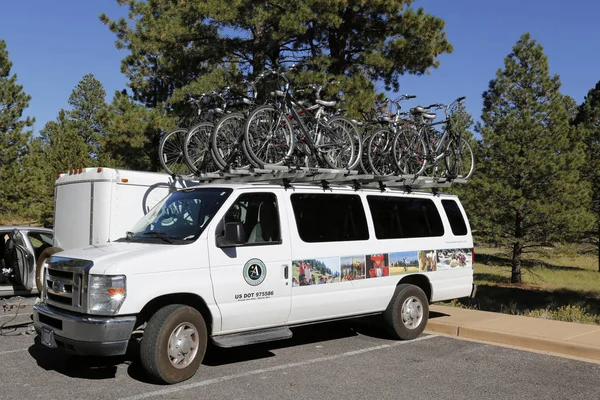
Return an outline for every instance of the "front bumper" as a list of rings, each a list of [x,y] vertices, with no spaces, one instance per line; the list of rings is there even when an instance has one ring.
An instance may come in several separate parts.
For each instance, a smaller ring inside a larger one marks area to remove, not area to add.
[[[34,325],[37,332],[42,338],[42,342],[49,347],[56,347],[82,355],[95,355],[104,356],[125,354],[136,320],[136,316],[120,316],[110,317],[83,315],[74,313],[56,308],[42,302],[34,306],[33,313]]]

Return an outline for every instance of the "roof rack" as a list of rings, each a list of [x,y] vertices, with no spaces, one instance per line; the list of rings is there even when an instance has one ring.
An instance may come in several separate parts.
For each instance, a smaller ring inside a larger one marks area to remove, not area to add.
[[[368,174],[359,174],[356,170],[277,166],[268,165],[263,168],[235,169],[225,172],[202,172],[195,175],[180,176],[180,178],[201,183],[263,183],[280,184],[286,187],[290,187],[294,184],[316,184],[328,189],[330,185],[339,185],[352,186],[357,190],[361,188],[377,188],[381,190],[388,188],[397,188],[409,191],[413,189],[430,189],[447,188],[455,184],[461,184],[468,183],[465,179],[408,175],[391,175],[387,176]]]

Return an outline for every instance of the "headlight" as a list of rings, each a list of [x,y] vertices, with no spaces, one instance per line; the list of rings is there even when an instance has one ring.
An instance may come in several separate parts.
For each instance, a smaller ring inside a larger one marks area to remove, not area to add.
[[[118,312],[126,297],[126,277],[123,275],[110,276],[106,275],[90,275],[89,286],[88,306],[90,313],[105,315],[113,315]]]

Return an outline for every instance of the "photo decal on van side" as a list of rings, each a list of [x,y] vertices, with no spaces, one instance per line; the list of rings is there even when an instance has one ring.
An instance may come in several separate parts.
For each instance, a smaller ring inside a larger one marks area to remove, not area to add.
[[[366,278],[365,265],[365,255],[358,255],[356,256],[351,256],[341,257],[341,281],[346,281],[357,280]]]
[[[362,255],[297,260],[292,261],[293,266],[292,287],[341,282],[423,272],[430,272],[460,268],[472,268],[472,248],[463,249],[425,250]]]
[[[306,286],[320,284],[324,284],[340,282],[340,257],[330,257],[327,258],[296,260],[292,261],[292,286]]]

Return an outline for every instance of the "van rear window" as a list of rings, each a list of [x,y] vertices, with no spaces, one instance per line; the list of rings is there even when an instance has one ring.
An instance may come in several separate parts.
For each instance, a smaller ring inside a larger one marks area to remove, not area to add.
[[[432,200],[419,198],[414,198],[383,196],[367,196],[368,203],[372,214],[376,237],[380,239],[414,238],[427,237],[443,236],[444,230],[440,216],[436,207]]]
[[[364,209],[360,197],[356,195],[336,194],[291,194],[291,200],[299,235],[304,242],[324,242],[347,241],[368,240],[369,236]]]
[[[467,227],[465,221],[461,212],[456,202],[452,200],[442,200],[443,207],[448,218],[453,234],[462,236],[467,234]]]

